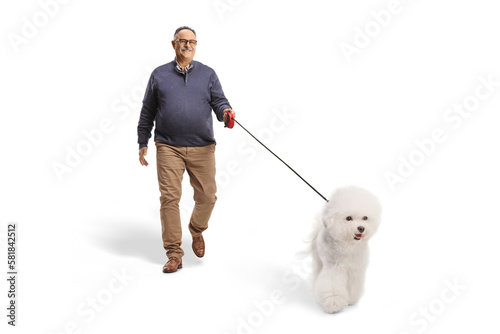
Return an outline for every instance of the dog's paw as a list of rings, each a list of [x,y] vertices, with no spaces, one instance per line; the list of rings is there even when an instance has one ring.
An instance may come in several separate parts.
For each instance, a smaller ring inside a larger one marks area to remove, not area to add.
[[[326,293],[321,297],[320,302],[324,309],[326,313],[333,313],[337,312],[341,310],[348,305],[347,299],[337,295],[332,294],[334,293]]]

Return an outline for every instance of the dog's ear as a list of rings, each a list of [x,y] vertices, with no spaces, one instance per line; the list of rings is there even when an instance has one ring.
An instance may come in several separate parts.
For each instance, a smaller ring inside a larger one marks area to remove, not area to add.
[[[323,214],[321,218],[323,224],[326,229],[327,227],[327,220]]]

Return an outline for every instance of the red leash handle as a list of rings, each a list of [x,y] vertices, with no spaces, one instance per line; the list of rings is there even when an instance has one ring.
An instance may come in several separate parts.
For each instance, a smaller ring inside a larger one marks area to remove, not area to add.
[[[228,115],[227,120],[225,123],[225,127],[232,129],[234,126],[235,121],[234,118],[234,113],[229,111],[228,110],[227,115]]]

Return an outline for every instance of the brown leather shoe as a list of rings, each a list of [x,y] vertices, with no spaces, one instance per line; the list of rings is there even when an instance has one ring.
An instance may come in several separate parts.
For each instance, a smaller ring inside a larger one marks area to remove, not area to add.
[[[182,259],[176,258],[177,257],[173,257],[169,259],[169,260],[163,267],[163,272],[166,273],[170,273],[178,271],[176,270],[182,268]]]
[[[197,257],[201,258],[204,256],[205,250],[205,245],[204,240],[202,235],[193,238],[192,248],[194,252]]]

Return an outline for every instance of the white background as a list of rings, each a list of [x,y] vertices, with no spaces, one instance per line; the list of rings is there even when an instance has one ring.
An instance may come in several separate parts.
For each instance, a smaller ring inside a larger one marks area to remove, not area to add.
[[[359,30],[376,22],[371,12],[385,10],[391,1],[267,1],[261,0],[181,1],[67,1],[44,22],[39,1],[2,2],[1,122],[0,127],[2,149],[0,215],[4,272],[6,276],[6,223],[18,222],[18,328],[6,326],[7,284],[2,278],[2,327],[20,333],[92,333],[162,331],[181,333],[305,333],[410,333],[493,332],[498,330],[498,246],[499,220],[497,213],[500,163],[498,158],[500,87],[496,87],[456,129],[442,118],[448,109],[474,95],[481,77],[499,81],[498,7],[490,0],[458,1],[401,0],[398,11],[380,31],[372,30],[370,41],[348,60],[341,50],[341,42],[353,45]],[[376,192],[384,206],[383,222],[371,245],[371,258],[364,297],[358,305],[333,315],[325,314],[309,292],[304,273],[308,263],[295,257],[324,201],[273,156],[262,149],[237,125],[230,131],[215,121],[217,145],[218,201],[205,236],[207,251],[203,260],[193,256],[187,227],[193,194],[186,174],[183,193],[184,268],[173,275],[160,272],[166,259],[161,240],[155,148],[150,139],[147,168],[139,165],[136,129],[145,82],[154,68],[172,60],[175,55],[170,43],[174,30],[183,24],[195,28],[199,42],[195,59],[214,68],[241,124],[263,138],[270,147],[323,194],[328,195],[338,186],[354,183]],[[385,173],[397,173],[401,158],[418,157],[416,141],[428,139],[436,128],[442,129],[446,138],[391,190]],[[103,120],[111,122],[111,129],[76,166],[58,178],[52,165],[66,163],[68,152],[87,140],[83,132],[97,129]],[[23,27],[36,16],[42,26],[22,44],[14,47],[8,36],[22,36]],[[112,273],[123,272],[130,277],[121,286]],[[271,295],[282,293],[281,303],[269,306]],[[88,303],[95,297],[100,311],[92,311]],[[461,286],[454,294],[447,286],[451,283]],[[230,7],[216,10],[218,2]],[[288,118],[275,119],[277,113]]]

